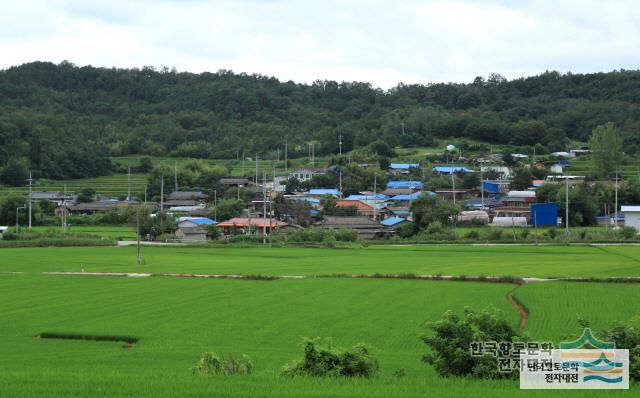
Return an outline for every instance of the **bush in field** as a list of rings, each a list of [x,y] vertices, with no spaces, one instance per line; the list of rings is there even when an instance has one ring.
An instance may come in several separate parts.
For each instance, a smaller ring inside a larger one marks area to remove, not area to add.
[[[370,354],[370,350],[365,344],[361,343],[354,346],[350,349],[345,349],[333,347],[330,340],[317,339],[306,339],[304,343],[304,353],[303,358],[283,367],[281,375],[288,376],[337,377],[371,377],[376,375],[379,368],[378,361]]]
[[[299,229],[288,232],[287,241],[292,242],[303,242],[330,243],[334,243],[337,241],[350,242],[357,241],[358,236],[356,232],[350,229],[339,229],[335,230],[318,228],[309,228],[305,229]]]
[[[475,341],[494,341],[498,342],[519,340],[519,336],[507,321],[498,317],[498,313],[494,310],[484,310],[478,313],[466,308],[463,316],[459,316],[450,311],[445,313],[439,321],[429,324],[429,327],[433,333],[425,334],[422,338],[423,342],[431,349],[423,358],[423,362],[433,365],[438,374],[444,377],[455,376],[469,376],[477,378],[493,379],[509,377],[514,375],[499,372],[497,360],[494,356],[488,355],[481,357],[471,357],[470,352],[470,344]]]
[[[244,355],[237,357],[232,354],[229,354],[225,357],[221,357],[212,352],[203,352],[200,356],[196,364],[192,369],[193,373],[203,375],[247,375],[252,373],[253,368],[253,364],[249,357]]]
[[[487,229],[484,235],[484,239],[491,241],[497,240],[501,240],[503,235],[503,230],[498,228],[497,228],[492,227]]]
[[[480,233],[477,231],[475,230],[471,230],[473,231],[469,231],[466,235],[465,233],[465,238],[471,240],[476,240],[480,238]]]
[[[635,239],[638,233],[637,229],[633,227],[629,226],[624,226],[626,227],[622,227],[619,231],[619,233],[624,239],[629,240]]]
[[[334,235],[336,240],[338,241],[347,242],[354,242],[358,240],[358,237],[357,232],[351,229],[342,228],[334,231]]]
[[[616,349],[629,349],[629,358],[630,364],[629,375],[632,380],[640,381],[640,317],[636,317],[627,323],[618,322],[608,329],[603,331],[599,336],[602,340],[607,341],[614,342]]]

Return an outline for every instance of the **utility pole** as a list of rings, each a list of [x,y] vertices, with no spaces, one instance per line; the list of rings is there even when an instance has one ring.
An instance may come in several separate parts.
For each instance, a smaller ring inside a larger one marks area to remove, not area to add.
[[[28,197],[29,201],[28,206],[28,229],[31,230],[32,226],[32,185],[33,181],[32,174],[30,171],[28,180],[29,184],[29,193]]]
[[[374,194],[372,204],[373,202],[374,212],[374,220],[378,219],[377,218],[376,210],[376,205],[377,187],[377,173],[376,175],[374,170]]]
[[[147,185],[145,185],[144,188],[144,202],[146,205],[147,201]]]
[[[312,143],[311,149],[312,151],[312,167],[315,166],[315,143]]]
[[[26,209],[26,206],[16,207],[16,233],[20,232],[19,231],[19,210],[24,209]]]
[[[257,186],[258,182],[258,177],[259,159],[259,154],[256,153],[255,160],[255,164],[256,168],[255,173],[255,183]]]
[[[161,230],[163,230],[163,220],[164,200],[164,175],[162,175],[161,178],[161,183],[160,202],[160,220]]]
[[[217,218],[217,190],[214,190],[214,218],[216,222],[218,221]]]
[[[615,200],[614,219],[614,229],[618,229],[618,172],[616,169],[615,182]]]
[[[67,209],[65,205],[66,199],[66,184],[64,184],[63,189],[63,199],[61,209],[61,223],[62,231],[65,232],[66,230],[66,215]]]
[[[137,243],[137,265],[140,265],[141,261],[140,246],[140,206],[138,203],[136,213],[136,223]]]
[[[339,171],[339,198],[342,199],[342,169],[340,166]]]
[[[568,238],[570,233],[569,226],[569,190],[568,177],[569,176],[565,175],[565,234],[568,240]]]
[[[178,192],[178,183],[177,166],[177,162],[174,162],[174,179],[175,191]]]
[[[452,176],[452,190],[453,202],[455,205],[456,201],[455,182],[455,173],[453,170],[451,174]]]
[[[339,154],[342,155],[342,136],[340,133],[339,138]]]
[[[413,185],[409,185],[409,209],[411,208],[412,204]]]
[[[483,181],[484,183],[483,176],[482,165],[480,165],[480,169],[481,187],[481,201],[483,211],[485,207],[484,204],[484,188]]]
[[[288,142],[286,138],[285,141],[285,151],[284,156],[285,170],[285,174],[289,173],[288,172]]]
[[[401,120],[401,134],[403,135],[405,134],[404,121],[405,120]]]
[[[266,243],[266,191],[266,171],[263,171],[263,245],[267,244]]]
[[[128,167],[128,188],[127,201],[128,203],[131,199],[131,169],[132,168]]]
[[[245,178],[245,154],[243,150],[242,157],[242,177]]]

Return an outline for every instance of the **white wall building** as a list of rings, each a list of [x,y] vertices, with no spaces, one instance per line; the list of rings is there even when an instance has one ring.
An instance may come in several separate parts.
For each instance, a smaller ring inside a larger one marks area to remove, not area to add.
[[[621,205],[621,211],[624,215],[625,219],[625,226],[630,226],[635,228],[640,231],[640,205]]]

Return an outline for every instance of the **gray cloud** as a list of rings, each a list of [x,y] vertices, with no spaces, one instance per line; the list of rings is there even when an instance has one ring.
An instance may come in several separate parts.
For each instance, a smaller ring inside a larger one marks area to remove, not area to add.
[[[400,82],[421,83],[444,81],[469,82],[476,76],[497,72],[511,78],[540,73],[546,70],[589,72],[637,68],[640,60],[640,6],[634,1],[603,2],[592,0],[544,1],[459,1],[344,1],[332,0],[321,2],[287,0],[217,1],[83,1],[77,0],[41,1],[4,1],[0,19],[0,68],[40,59],[56,62],[66,59],[77,64],[126,67],[147,65],[166,66],[197,72],[222,68],[242,72],[273,75],[281,79],[308,82],[318,79],[369,81],[376,86],[388,88]]]

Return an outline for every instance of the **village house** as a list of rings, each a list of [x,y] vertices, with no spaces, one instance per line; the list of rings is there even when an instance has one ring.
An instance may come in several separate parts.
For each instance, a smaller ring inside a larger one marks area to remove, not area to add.
[[[179,217],[178,227],[175,233],[177,238],[186,241],[207,241],[207,231],[204,226],[211,225],[216,225],[215,221],[205,217]]]
[[[392,174],[395,175],[407,175],[409,174],[411,169],[414,168],[418,168],[421,166],[417,163],[390,163],[388,171]]]
[[[264,230],[269,235],[272,231],[275,233],[283,229],[286,229],[290,224],[278,220],[266,218],[253,218],[235,217],[217,224],[217,227],[222,228],[224,235],[249,234],[262,234]]]
[[[294,178],[302,182],[310,180],[317,175],[322,175],[326,174],[328,169],[323,167],[305,167],[307,168],[302,168],[292,171],[289,175],[289,177]]]

